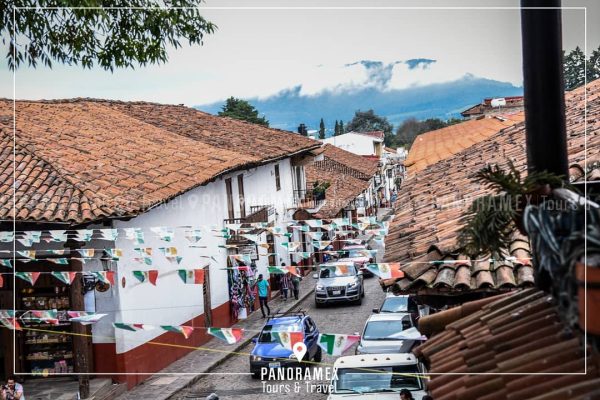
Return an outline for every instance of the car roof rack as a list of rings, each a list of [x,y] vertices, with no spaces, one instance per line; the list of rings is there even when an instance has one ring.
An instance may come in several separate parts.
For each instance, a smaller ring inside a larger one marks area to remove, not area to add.
[[[301,317],[305,317],[307,313],[303,310],[296,310],[298,311],[278,312],[277,312],[268,316],[268,319],[271,319],[285,317],[295,317],[293,316]]]

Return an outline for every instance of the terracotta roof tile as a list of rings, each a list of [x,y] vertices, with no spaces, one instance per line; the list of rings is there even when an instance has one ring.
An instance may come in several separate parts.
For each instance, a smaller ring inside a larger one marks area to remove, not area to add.
[[[598,366],[598,355],[594,350],[589,350],[587,374],[573,374],[583,372],[585,355],[583,337],[580,331],[571,329],[560,319],[557,308],[552,297],[536,289],[530,289],[503,296],[495,296],[470,303],[422,318],[419,322],[419,329],[432,337],[413,352],[428,364],[431,375],[428,388],[433,398],[464,400],[487,399],[512,400],[573,398],[595,392],[600,381]],[[492,375],[437,375],[441,373],[485,373]],[[523,375],[496,375],[499,373],[510,373]]]
[[[405,165],[409,174],[415,173],[441,160],[446,159],[459,152],[488,138],[503,129],[511,126],[524,120],[524,112],[514,114],[490,117],[479,119],[471,120],[456,124],[437,130],[424,133],[417,136],[410,149],[405,162]]]
[[[406,263],[417,261],[434,246],[440,250],[439,259],[458,250],[457,238],[463,213],[474,198],[486,194],[486,189],[471,180],[471,174],[489,163],[505,164],[509,157],[521,171],[526,169],[525,135],[524,123],[519,123],[494,134],[487,139],[434,164],[414,174],[405,181],[400,189],[394,218],[390,225],[389,233],[386,239],[386,250],[385,261],[390,262],[403,262],[408,270],[415,268]],[[468,270],[464,267],[457,270],[452,283],[450,272],[445,272],[443,277],[433,279],[433,285],[444,291],[449,285],[456,289],[481,289],[487,286],[496,289],[507,289],[515,286],[527,286],[533,284],[533,268],[528,260],[529,250],[526,238],[517,238],[509,253],[517,259],[509,264],[496,265],[487,272],[476,272],[474,264]],[[569,161],[574,165],[582,164],[586,155],[583,147],[585,139],[584,124],[584,95],[583,88],[567,93],[567,126]],[[600,79],[588,84],[587,160],[600,160]],[[420,285],[416,280],[418,276],[407,275],[408,282],[404,280],[396,283],[396,290],[418,290]],[[435,266],[438,273],[444,269],[444,264]],[[423,267],[417,272],[424,273]]]
[[[107,218],[135,215],[160,202],[167,201],[228,171],[255,166],[276,158],[318,147],[319,143],[297,135],[212,116],[182,106],[168,106],[144,103],[120,103],[80,100],[67,101],[18,101],[16,105],[16,140],[15,155],[16,219],[24,221],[39,221],[80,223]],[[12,101],[0,100],[0,138],[2,145],[0,156],[0,176],[5,176],[1,188],[0,219],[14,219],[13,200],[13,151]],[[192,132],[209,132],[204,136],[195,137]],[[231,138],[231,146],[227,147],[224,143],[226,138]]]

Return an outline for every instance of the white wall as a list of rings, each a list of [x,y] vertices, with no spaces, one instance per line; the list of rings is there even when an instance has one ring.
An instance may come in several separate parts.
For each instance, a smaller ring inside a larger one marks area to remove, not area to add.
[[[123,249],[123,258],[116,263],[118,272],[116,287],[97,297],[98,313],[104,309],[120,310],[116,315],[116,321],[128,323],[142,323],[152,325],[181,325],[204,312],[202,285],[184,284],[176,273],[176,269],[193,269],[205,267],[211,259],[199,256],[213,257],[218,261],[210,263],[211,303],[213,309],[229,301],[227,267],[227,250],[217,246],[225,244],[225,239],[215,236],[223,233],[210,231],[211,226],[220,230],[228,216],[225,178],[231,177],[236,218],[240,216],[237,175],[244,174],[244,190],[247,216],[252,205],[273,205],[280,221],[293,200],[291,167],[289,158],[279,162],[227,175],[207,185],[192,190],[169,202],[128,221],[114,221],[114,228],[134,227],[143,229],[145,236],[143,246],[127,239],[121,229],[115,247]],[[117,353],[126,352],[165,332],[161,329],[133,332],[115,329]],[[208,247],[201,249],[189,247],[191,243],[184,237],[186,228],[176,228],[174,240],[170,242],[163,241],[148,228],[158,226],[171,227],[202,226],[202,239],[195,244]],[[155,287],[148,282],[140,283],[132,274],[132,270],[159,269],[159,276]],[[148,266],[135,261],[140,255],[135,251],[135,247],[153,247],[152,265]],[[158,247],[177,247],[178,256],[184,257],[180,264],[168,261]],[[276,242],[277,262],[289,263],[289,254]],[[97,324],[94,328],[94,334],[103,335],[110,327],[111,320]],[[262,256],[257,263],[259,273],[267,275],[268,257]],[[279,164],[281,190],[276,190],[274,165]],[[259,255],[268,251],[258,246]],[[125,277],[126,285],[122,286],[122,277]],[[261,241],[266,241],[263,233]]]
[[[374,143],[378,143],[382,141],[366,135],[351,132],[328,138],[321,141],[324,143],[328,143],[347,151],[360,155],[375,155],[375,150]]]

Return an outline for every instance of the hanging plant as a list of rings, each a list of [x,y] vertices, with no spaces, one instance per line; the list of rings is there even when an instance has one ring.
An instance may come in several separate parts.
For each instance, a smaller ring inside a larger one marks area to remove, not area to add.
[[[330,182],[326,181],[320,181],[318,180],[313,183],[312,193],[315,200],[323,200],[325,199],[325,195],[326,189],[330,187]]]
[[[523,178],[521,173],[509,160],[507,172],[497,165],[484,167],[474,175],[475,181],[481,183],[493,193],[474,200],[464,216],[464,224],[459,233],[459,245],[468,256],[475,257],[483,254],[500,255],[503,249],[508,249],[516,228],[525,233],[520,222],[526,204],[538,204],[548,197],[554,188],[567,186],[573,188],[560,176],[546,172],[532,172]]]

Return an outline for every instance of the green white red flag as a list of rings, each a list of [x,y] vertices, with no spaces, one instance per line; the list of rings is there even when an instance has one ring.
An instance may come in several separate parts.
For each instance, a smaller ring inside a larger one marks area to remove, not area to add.
[[[77,272],[65,271],[52,271],[51,274],[53,276],[57,279],[64,283],[69,285],[72,284],[72,283],[76,276]]]
[[[353,345],[360,340],[360,336],[356,335],[330,334],[320,334],[318,340],[318,344],[327,354],[335,356],[340,356]]]
[[[240,341],[243,335],[243,329],[239,328],[208,328],[208,333],[213,336],[217,338],[225,341],[229,344],[234,344]]]
[[[150,270],[146,271],[134,270],[132,273],[136,279],[137,279],[142,283],[146,281],[150,282],[152,285],[156,286],[156,282],[158,277],[159,271],[157,270]]]
[[[141,330],[149,330],[154,329],[154,326],[150,325],[140,324],[136,324],[118,323],[116,322],[112,324],[115,328],[124,330],[133,331],[133,332]]]
[[[404,277],[404,272],[400,270],[400,263],[378,263],[376,264],[367,264],[366,268],[381,279],[402,278]]]
[[[33,286],[39,277],[41,273],[42,272],[15,272],[15,276],[27,282],[31,285]]]
[[[93,273],[98,280],[104,283],[109,283],[112,287],[115,284],[114,279],[115,272],[113,271],[95,271]]]
[[[178,269],[178,273],[183,282],[187,284],[204,284],[204,269],[193,269],[189,270],[183,269]]]
[[[271,336],[277,340],[283,347],[291,351],[292,351],[294,345],[299,342],[303,342],[303,332],[275,332],[271,331]]]
[[[284,274],[289,272],[291,274],[296,276],[300,276],[299,272],[295,266],[269,266],[268,269],[269,274]]]
[[[187,326],[179,326],[165,325],[161,325],[161,328],[167,331],[171,332],[180,333],[187,339],[189,338],[194,329],[193,327]]]

